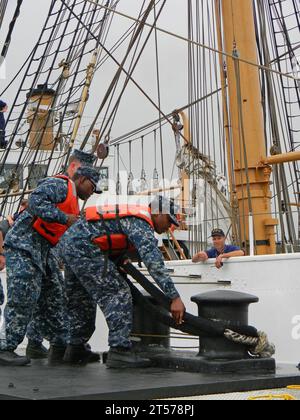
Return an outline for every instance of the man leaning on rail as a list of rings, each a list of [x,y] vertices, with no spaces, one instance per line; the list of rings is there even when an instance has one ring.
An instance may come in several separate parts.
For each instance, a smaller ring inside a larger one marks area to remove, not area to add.
[[[203,251],[197,254],[193,258],[194,263],[204,262],[210,259],[216,258],[215,266],[220,270],[223,266],[223,260],[235,257],[245,256],[245,252],[238,247],[233,245],[226,244],[226,235],[222,229],[217,228],[212,231],[212,236],[213,241],[213,248],[206,251]]]

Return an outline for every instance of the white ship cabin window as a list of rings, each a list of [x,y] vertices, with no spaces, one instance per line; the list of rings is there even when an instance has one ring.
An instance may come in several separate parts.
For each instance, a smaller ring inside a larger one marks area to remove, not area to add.
[[[46,177],[47,169],[48,165],[35,164],[31,164],[28,168],[29,179],[28,180],[28,188],[31,190],[36,189],[40,180],[44,179]]]
[[[17,169],[15,164],[6,164],[3,171],[0,176],[0,192],[3,193],[10,191],[16,192],[20,191],[23,187],[23,167],[21,166],[20,165]]]
[[[100,170],[100,187],[102,190],[103,191],[108,191],[109,187],[109,168],[107,167],[102,167]]]

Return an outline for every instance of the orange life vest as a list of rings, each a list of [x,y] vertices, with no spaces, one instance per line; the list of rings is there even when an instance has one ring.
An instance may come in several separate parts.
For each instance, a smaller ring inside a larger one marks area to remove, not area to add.
[[[104,206],[99,209],[96,207],[91,207],[86,209],[86,220],[89,222],[116,220],[129,217],[134,217],[146,221],[153,229],[154,227],[151,215],[151,209],[146,206],[132,205],[128,205],[108,206]],[[110,252],[113,254],[117,254],[126,251],[134,251],[135,247],[130,242],[125,234],[119,233],[121,234],[109,234],[93,239],[93,243],[99,247],[103,252]]]
[[[68,226],[63,224],[55,223],[50,223],[45,221],[38,217],[34,222],[33,227],[37,232],[51,243],[54,247],[59,241],[68,228]],[[80,211],[76,189],[75,185],[71,179],[66,176],[62,175],[58,175],[53,178],[62,179],[68,181],[68,192],[66,200],[62,203],[57,204],[56,207],[60,210],[66,214],[80,216]]]

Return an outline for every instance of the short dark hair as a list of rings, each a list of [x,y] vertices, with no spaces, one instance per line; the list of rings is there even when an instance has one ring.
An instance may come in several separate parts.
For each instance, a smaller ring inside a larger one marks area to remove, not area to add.
[[[74,161],[80,162],[78,158],[76,156],[72,155],[72,157],[71,155],[68,162],[68,166],[74,162],[76,162]]]
[[[29,200],[27,199],[23,199],[21,202],[21,206],[27,206],[29,204]]]

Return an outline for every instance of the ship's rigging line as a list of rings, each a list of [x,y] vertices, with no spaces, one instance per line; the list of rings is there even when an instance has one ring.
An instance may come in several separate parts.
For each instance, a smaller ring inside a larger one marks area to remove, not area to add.
[[[77,24],[77,28],[74,33],[74,37],[73,39],[75,42],[77,34],[78,43],[78,47],[80,45],[82,40],[85,39],[84,45],[87,45],[88,41],[88,38],[83,36],[83,33],[76,34],[81,26]],[[62,92],[68,81],[63,77],[63,72],[57,80],[58,86],[56,91],[60,93]],[[65,59],[65,64],[69,70],[70,67],[70,63],[76,54],[76,52],[72,49],[70,49],[66,61]],[[54,146],[52,149],[49,161],[48,160],[47,173],[54,154],[54,151],[59,140],[59,137],[56,137]],[[58,101],[58,96],[57,94],[51,106],[55,109]],[[78,65],[76,71],[78,71],[80,67],[80,64],[82,60],[82,55],[79,55]],[[93,22],[94,18],[96,14],[96,10],[94,10],[90,18],[90,22]],[[75,84],[75,77],[73,80],[70,91],[71,93],[73,89]],[[66,104],[71,100],[70,95],[69,94],[66,100]],[[58,131],[60,131],[62,124],[62,118],[59,126]],[[101,37],[101,29],[99,35]],[[75,43],[72,41],[71,45]],[[62,67],[64,70],[64,63]],[[88,13],[86,16],[88,17]]]
[[[107,15],[108,12],[106,11],[102,21],[102,27],[99,34],[97,38],[96,46],[97,56],[99,53],[99,41],[101,40],[102,36],[105,31],[103,23],[104,22],[106,21]],[[74,142],[70,143],[68,148],[68,152],[65,159],[65,164],[63,169],[66,170],[67,164],[72,150],[74,146]],[[95,72],[95,68],[91,77],[90,84],[91,86],[94,76]],[[82,115],[83,115],[87,100],[86,100],[82,111]],[[107,30],[107,32],[105,36],[104,34],[104,43],[109,32]],[[116,7],[119,1],[114,2],[115,7]],[[109,29],[112,23],[112,19],[108,26]],[[86,34],[87,38],[88,40],[89,38],[89,33]],[[80,23],[78,20],[78,25],[80,25]],[[72,136],[73,138],[73,134],[72,132]],[[89,88],[87,89],[90,89],[90,85]],[[109,1],[106,2],[109,3]],[[99,58],[100,57],[96,58],[99,59]]]
[[[41,161],[40,160],[40,162],[41,162]]]
[[[151,122],[136,129],[117,138],[111,141],[110,145],[114,146],[120,143],[127,143],[132,136],[136,136],[140,133],[144,132],[152,127],[157,126],[165,120],[165,125],[169,123],[164,116]],[[175,113],[179,113],[185,111],[201,102],[206,100],[220,93],[222,89],[220,88],[182,107],[177,109],[170,113],[166,115],[169,120]],[[147,134],[145,134],[145,137],[153,132],[153,129]],[[140,137],[136,137],[138,138],[131,140],[134,141],[140,139]]]
[[[262,86],[261,89],[262,92],[265,128],[266,150],[268,150],[267,137],[268,139],[267,126],[267,116],[268,112],[267,108],[267,104],[270,104],[270,118],[269,116],[270,124],[270,131],[273,135],[273,142],[278,149],[280,146],[278,128],[276,117],[276,110],[274,94],[272,87],[273,79],[273,75],[269,74],[261,75],[261,82]],[[270,62],[270,55],[267,43],[267,36],[268,36],[266,24],[264,5],[257,3],[257,12],[255,8],[257,46],[261,44],[262,48],[258,48],[261,62]],[[278,170],[277,166],[274,171],[275,183],[275,189],[277,192],[278,209],[281,207],[281,189]],[[282,235],[285,239],[285,231],[284,218],[282,212],[279,212],[279,216]],[[285,252],[285,241],[282,241],[282,248]]]
[[[10,152],[11,152],[12,142],[8,145],[8,147],[1,163],[0,161],[0,173],[2,173],[4,168],[5,163]],[[16,165],[16,171],[18,170],[21,161],[25,150],[24,151],[24,147],[22,151],[20,154],[20,156]],[[11,108],[11,111],[7,119],[7,125],[11,115],[13,108],[16,106],[17,98],[16,98]],[[25,81],[27,73],[28,73],[30,66],[30,62],[26,72],[26,73],[22,81],[20,87],[20,91],[22,88],[22,86]],[[42,31],[39,39],[37,45],[38,46],[42,38],[42,35],[44,31],[47,26],[47,20]],[[54,34],[55,28],[55,27],[58,23],[59,16],[57,19],[55,23],[52,28],[52,33],[51,31],[50,37]],[[3,212],[3,210],[7,200],[3,200],[0,213],[1,215]],[[54,2],[52,2],[49,13],[49,17],[52,14],[54,6]],[[23,107],[23,112],[24,114],[25,110],[27,103],[25,103]],[[16,132],[18,128],[18,125],[15,130]],[[61,12],[63,9],[63,7],[61,7]],[[36,48],[35,52],[38,49]],[[36,79],[37,78],[35,78],[34,83]]]
[[[88,141],[93,129],[96,124],[99,117],[109,97],[115,86],[118,82],[123,71],[127,77],[125,81],[124,86],[119,97],[115,106],[111,114],[110,118],[114,118],[115,113],[118,109],[121,100],[125,90],[130,80],[136,85],[138,86],[136,82],[133,80],[132,75],[136,67],[152,33],[154,27],[152,26],[140,53],[134,64],[132,63],[128,73],[124,68],[125,64],[136,42],[139,41],[145,25],[144,25],[150,14],[155,4],[155,0],[151,0],[149,4],[145,14],[138,27],[134,34],[124,58],[120,64],[109,52],[104,45],[100,45],[111,57],[116,63],[118,65],[118,69],[103,100],[99,109],[95,117],[94,121],[83,142],[81,148],[83,149],[86,145]],[[102,137],[105,133],[108,127],[110,119],[105,126],[100,134],[99,138],[95,145],[93,149],[95,151]],[[159,14],[157,18],[158,18],[164,7],[166,0],[164,0]],[[154,105],[157,108],[156,104],[148,97]],[[64,0],[60,0],[63,2],[64,4]],[[85,29],[89,30],[88,28]],[[94,36],[93,34],[90,35]]]
[[[99,136],[99,140],[101,141],[101,137],[102,135],[107,129],[108,124],[110,123],[110,127],[108,130],[107,138],[109,138],[117,113],[118,108],[120,104],[123,93],[123,91],[120,95],[116,105],[110,117],[108,116],[109,112],[109,110],[113,102],[114,96],[116,92],[118,86],[118,82],[117,81],[111,92],[110,98],[105,114],[103,118],[103,121],[99,130],[100,134]],[[131,62],[129,70],[131,69],[138,50],[139,44],[141,40],[142,32],[141,33],[138,39],[137,43]],[[143,15],[143,10],[146,3],[146,0],[144,0],[140,11],[140,16]],[[104,127],[106,121],[109,121],[108,122],[104,130]],[[134,36],[135,28],[132,32]],[[94,121],[95,123],[95,118]]]
[[[8,1],[9,0],[1,0],[0,7],[0,29],[1,27],[3,22],[7,7]]]
[[[12,34],[14,30],[16,22],[20,14],[21,7],[23,2],[23,0],[18,0],[14,15],[13,14],[13,18],[9,26],[9,30],[6,38],[4,44],[1,54],[1,60],[5,59],[7,55],[8,50],[11,42],[12,36]],[[1,27],[1,23],[0,21],[0,25]]]
[[[283,208],[283,201],[285,204],[284,206],[287,210],[287,212],[279,211],[279,215],[282,240],[282,249],[285,253],[287,243],[295,244],[296,239],[294,226],[292,220],[293,216],[289,198],[289,186],[288,186],[286,174],[282,165],[274,168],[274,176],[275,180],[274,184],[275,196],[277,199],[278,210]],[[266,83],[262,85],[263,97],[267,96],[268,100],[264,101],[265,107],[269,104],[270,133],[272,133],[273,139],[273,144],[271,148],[271,153],[281,153],[282,151],[281,137],[283,137],[286,150],[288,150],[286,139],[288,136],[280,136],[279,121],[281,124],[283,128],[282,117],[283,112],[278,113],[280,118],[276,118],[277,108],[281,107],[282,109],[284,103],[283,99],[280,107],[278,100],[278,96],[275,92],[279,92],[281,97],[281,90],[278,83],[275,82],[274,75],[266,74]],[[261,35],[261,42],[263,46],[262,51],[264,54],[264,61],[266,62],[270,61],[270,56],[266,42],[267,31],[266,26],[266,22],[261,18],[268,15],[267,11],[268,5],[257,4],[260,9],[258,14],[259,14],[261,25],[263,31]],[[284,220],[284,216],[286,216],[289,235],[289,241],[286,235],[286,228]],[[293,179],[291,166],[289,163],[288,167],[291,179]],[[265,121],[267,121],[267,110],[265,110]],[[274,55],[277,55],[273,44]],[[268,92],[264,95],[264,89]],[[294,190],[295,182],[292,186]],[[274,28],[271,23],[270,27]],[[263,7],[265,7],[265,14],[263,8]],[[266,147],[268,150],[268,143]]]
[[[186,42],[205,49],[220,55],[225,56],[229,58],[236,59],[243,63],[259,68],[261,70],[270,72],[281,75],[286,78],[298,81],[300,80],[299,78],[292,75],[286,73],[282,73],[278,71],[263,65],[258,64],[240,57],[236,58],[233,54],[228,53],[224,51],[220,51],[219,49],[210,47],[210,46],[197,42],[175,33],[159,27],[157,27],[157,31],[173,37]],[[141,23],[141,20],[137,19],[132,16],[123,13],[119,11],[115,11],[115,14],[136,22],[137,23]],[[85,0],[88,2],[94,4],[98,4],[93,0]],[[98,5],[98,7],[105,8],[109,10],[111,9],[104,6]],[[145,25],[151,28],[152,24],[145,23]],[[65,0],[60,0],[63,1]]]
[[[146,130],[152,127],[158,126],[160,123],[163,127],[170,123],[163,117],[160,119],[158,119],[127,134],[117,139],[113,140],[110,144],[114,147],[120,144],[121,145],[141,140],[141,136],[131,139],[132,135],[137,135],[138,133],[142,133]],[[221,92],[221,89],[219,89],[197,100],[190,104],[188,104],[176,110],[175,112],[179,112],[187,110],[191,107],[195,106],[196,104],[206,100],[211,97]],[[21,196],[22,194],[26,195],[30,194],[33,190],[26,190],[23,192],[0,195],[0,198]],[[152,128],[151,131],[144,134],[144,138],[156,131]],[[47,156],[44,161],[38,161],[41,163],[45,162],[46,163],[49,161]],[[166,115],[171,118],[174,113],[174,111]],[[53,158],[53,160],[58,160],[58,158]],[[62,157],[67,154],[65,153]],[[130,138],[130,140],[127,139]]]
[[[109,51],[112,54],[120,48],[120,47],[127,39],[133,32],[135,28],[135,22],[121,37],[113,46]],[[96,67],[96,71],[110,58],[108,54],[105,54],[103,58],[99,60]],[[77,89],[76,88],[71,96],[76,95],[76,94],[80,88],[79,86]],[[142,16],[143,16],[144,11],[139,15]],[[107,38],[108,34],[108,32],[106,36]],[[143,5],[145,2],[145,0],[144,1]],[[159,3],[160,0],[158,0]],[[117,0],[119,1],[121,0]]]
[[[156,69],[157,86],[158,104],[159,110],[163,109],[162,108],[161,103],[161,96],[160,75],[159,54],[158,36],[157,25],[157,17],[156,6],[154,6],[154,24],[155,46]],[[165,188],[165,177],[164,156],[163,139],[162,128],[162,124],[160,120],[159,127],[160,142],[161,160],[162,170],[163,188]],[[159,117],[163,116],[162,115],[161,111],[159,111]],[[155,162],[155,167],[157,167],[156,163]],[[155,158],[156,160],[156,155]]]
[[[26,65],[33,55],[38,45],[37,43],[36,45],[30,53],[23,64],[22,65],[19,70],[15,75],[10,82],[0,94],[1,98],[4,94],[11,86],[17,79]],[[116,49],[119,48],[126,39],[126,36],[129,36],[132,29],[135,25],[134,23],[128,30],[129,34],[125,33],[120,40],[116,42],[116,44],[112,47],[111,52],[115,52]],[[98,70],[105,62],[110,57],[106,56],[99,62],[96,68]],[[72,92],[72,96],[76,95],[81,86],[80,86]],[[70,63],[76,59],[72,59],[74,60],[69,60],[69,64]]]
[[[284,73],[279,71],[277,75],[276,72],[268,72],[274,77],[283,74],[284,76]],[[275,189],[275,192],[276,190],[278,195],[278,191],[282,189],[284,187],[281,185],[277,185]],[[165,124],[167,124],[167,122],[163,123],[164,119],[163,117],[159,122],[162,126]],[[191,45],[201,45],[201,42],[199,42],[198,39],[196,43],[191,43]],[[109,59],[109,55],[107,54],[101,61]],[[57,164],[59,163],[58,161],[61,157],[61,156],[58,158],[54,157],[53,160],[57,159]],[[280,114],[277,116],[281,119],[282,119],[282,115]],[[288,137],[286,136],[283,136],[283,137],[285,141]],[[195,137],[197,140],[198,141],[199,136],[195,136]],[[280,99],[276,97],[276,101],[279,101]],[[294,185],[295,183],[295,181],[290,184]],[[73,54],[75,54],[75,50],[73,50]],[[297,80],[298,79],[294,79],[293,82]],[[280,96],[282,94],[281,90],[280,92]],[[206,123],[206,130],[208,126]],[[80,85],[79,87],[76,89],[80,89]],[[74,93],[74,88],[73,91],[72,96]],[[286,122],[286,119],[283,120]],[[90,39],[91,39],[90,35],[89,38]],[[276,62],[276,59],[275,61],[272,62]],[[288,146],[287,149],[289,150]],[[100,8],[98,7],[97,7],[98,9]],[[283,54],[279,55],[282,56],[282,55]],[[204,138],[204,136],[201,137]],[[207,113],[206,116],[207,118]]]
[[[52,35],[56,34],[58,31],[59,25],[57,22],[59,21],[56,21],[52,27],[48,28],[49,29],[53,28],[52,29]],[[61,17],[60,22],[64,20],[63,15],[64,15],[66,11],[63,12],[63,6],[62,7],[60,11],[55,13],[56,15],[60,16],[60,13],[61,11],[62,13]],[[52,41],[50,45],[50,43],[44,43],[44,46],[46,44],[47,44],[46,47],[49,52],[49,49],[53,43]],[[19,166],[21,161],[21,156],[17,165],[16,166],[16,170]],[[44,30],[43,30],[39,41],[37,45],[43,45],[43,44],[40,44],[40,41]],[[28,158],[32,152],[32,151],[29,151],[27,154]],[[94,12],[98,11],[99,14],[99,9],[95,8],[94,7]],[[85,1],[77,4],[84,4],[85,7],[86,5]],[[24,82],[25,78],[24,78],[23,82],[22,80],[20,91]],[[25,150],[24,148],[21,154],[23,157]],[[52,11],[50,8],[49,16],[51,16],[52,12]],[[81,30],[81,34],[85,33],[85,31],[83,30]],[[67,19],[66,18],[65,23],[68,23],[69,20]],[[61,37],[62,39],[63,37],[65,32],[64,31]],[[44,29],[45,29],[47,25],[47,21],[44,27]],[[76,70],[78,70],[80,62],[78,62],[78,67]],[[33,87],[35,84],[35,80],[32,85]],[[24,108],[25,108],[27,104],[28,103],[24,104]],[[34,158],[34,161],[36,161],[36,155]],[[25,164],[24,159],[23,159],[22,163]],[[47,160],[47,164],[49,161],[49,157]],[[51,38],[51,33],[50,35],[50,39],[54,39],[52,38],[54,37]],[[27,184],[29,177],[27,179],[26,186]],[[41,56],[43,57],[47,54],[45,54]],[[26,92],[29,92],[27,91],[29,90],[25,89]],[[75,3],[77,2],[73,2],[73,6]],[[75,70],[75,76],[77,73]],[[72,92],[72,89],[70,89],[70,92]],[[57,160],[61,158],[60,156]],[[76,45],[76,42],[73,44]],[[78,27],[80,26],[78,23]],[[65,30],[66,32],[66,28],[65,26]],[[55,32],[53,32],[54,30],[55,28]],[[26,75],[28,72],[27,70]],[[75,82],[75,78],[74,81],[72,82]],[[62,115],[65,115],[65,111],[64,114]],[[56,49],[59,50],[59,48]],[[52,66],[49,67],[52,68]],[[49,79],[48,77],[47,81]],[[55,160],[55,158],[52,159]],[[87,36],[86,39],[87,41]],[[37,74],[39,73],[38,71]],[[5,164],[5,159],[4,162]],[[3,210],[3,205],[2,208]]]
[[[47,51],[51,51],[50,50],[53,44],[53,40],[51,43],[47,44],[45,52],[43,55],[43,59],[40,64],[39,68],[41,68],[47,56]],[[53,25],[53,30],[52,35],[55,36],[57,36],[53,34],[55,34],[59,31],[58,30],[59,25],[55,25],[57,24]],[[67,29],[67,25],[65,25],[65,28],[63,32],[63,35],[65,35]],[[60,20],[62,23],[64,16],[64,11],[63,13]],[[47,83],[48,81],[50,76],[50,72],[49,75],[47,79]],[[40,101],[37,107],[37,108],[37,110],[40,105]],[[25,108],[27,105],[27,103],[25,103],[24,106]],[[31,153],[29,152],[28,152],[27,156]],[[56,30],[55,27],[55,26],[57,26]],[[56,53],[54,56],[56,57]],[[34,83],[35,83],[34,81],[33,85],[34,87]],[[37,73],[39,73],[38,71]],[[67,23],[67,20],[66,21]],[[54,61],[53,62],[54,64]]]
[[[159,61],[158,44],[157,33],[155,30],[155,43],[156,57],[157,79],[158,100],[159,116],[163,115],[162,114],[161,109],[161,98],[159,76]],[[116,118],[119,107],[121,102],[122,96],[130,79],[128,78],[118,99],[116,104],[115,109],[112,114],[112,118],[107,119],[110,121],[110,126],[108,130],[109,136]],[[129,71],[132,75],[137,64],[150,38],[152,32],[151,30],[145,42],[137,59],[134,65],[134,59],[138,49],[138,44],[137,46],[131,64]],[[160,135],[161,153],[161,157],[162,177],[164,183],[165,181],[164,155],[163,145],[162,130],[162,123],[163,122],[159,121]],[[166,0],[162,5],[157,15],[156,8],[158,3],[154,5],[153,9],[154,11],[154,28],[155,28],[160,15],[166,3]],[[107,116],[106,114],[101,127],[100,132],[104,132],[107,130],[107,126],[104,130],[103,126]],[[141,179],[145,176],[144,169],[143,167]],[[155,169],[157,166],[155,162]],[[101,134],[100,137],[101,140]]]
[[[100,39],[101,37],[101,32],[106,32],[103,37],[105,42],[107,38],[112,22],[114,15],[112,15],[106,29],[104,29],[103,20],[105,23],[105,18],[102,19],[102,25],[103,25],[98,38]],[[73,89],[73,94],[71,90],[69,100],[77,93],[85,83],[86,79],[86,77],[79,85],[76,89]],[[66,167],[66,165],[71,151],[70,147],[64,157],[65,159],[65,163],[63,166],[64,170]],[[100,61],[100,64],[96,65],[95,72],[100,67],[101,63]],[[120,0],[116,0],[114,4],[114,7],[116,7],[119,1]],[[101,51],[98,57],[98,62],[101,58],[102,51]],[[65,105],[69,104],[68,103],[68,100],[65,100]],[[94,39],[90,37],[89,40],[90,40]],[[98,42],[96,48],[98,49]],[[105,61],[105,58],[104,60],[101,61]],[[80,24],[80,22],[77,23]],[[93,80],[93,75],[92,78]]]
[[[297,150],[297,145],[295,142],[295,134],[300,132],[292,128],[294,123],[300,128],[300,115],[295,115],[296,110],[300,111],[299,88],[296,83],[292,81],[287,85],[281,76],[275,80],[273,75],[273,83],[274,87],[276,104],[274,105],[277,118],[281,124],[280,128],[281,132],[277,130],[274,141],[274,153],[280,153],[281,149],[280,139],[283,139],[286,152],[287,151]],[[284,65],[287,68],[292,68],[295,55],[295,50],[294,45],[299,45],[295,35],[296,28],[300,34],[300,10],[293,1],[295,12],[293,16],[296,21],[296,26],[288,28],[288,21],[291,27],[291,20],[285,21],[286,17],[280,4],[269,1],[265,7],[269,25],[272,29],[271,38],[271,43],[275,59],[274,61],[281,72]],[[293,180],[289,184],[282,164],[276,169],[275,174],[277,177],[278,210],[284,208],[283,216],[280,215],[283,234],[284,235],[285,228],[282,217],[286,215],[286,222],[289,234],[289,242],[287,238],[286,243],[290,242],[294,244],[296,240],[296,236],[290,197],[288,190],[292,186],[294,197],[300,192],[299,172],[299,164],[296,162],[288,165],[290,179]],[[294,43],[292,43],[290,36],[290,32],[294,33]],[[300,223],[298,236],[300,238]],[[281,54],[283,47],[285,53]],[[298,212],[299,217],[300,222],[300,212]]]
[[[73,95],[75,94],[74,89],[71,89],[70,92],[70,97],[65,100],[65,106],[67,106],[67,105],[71,99],[72,95],[72,91],[73,91]],[[104,29],[103,22],[105,25],[105,16],[102,20],[102,30],[100,26],[100,32],[98,37],[97,38],[101,39],[101,34],[103,34],[103,27]],[[111,25],[113,16],[112,17],[110,23],[107,25],[108,27],[106,34],[104,36],[104,40],[107,37],[110,26]],[[67,163],[68,157],[70,153],[70,149],[69,148],[68,153],[65,154],[65,164]],[[91,40],[93,39],[88,36],[90,35],[86,33],[86,43]],[[84,85],[85,81],[82,83],[80,83],[77,89],[78,90]],[[115,8],[119,0],[114,2],[114,6]],[[80,26],[80,22],[78,20],[78,26]],[[83,32],[84,30],[82,28],[82,35],[83,37]],[[95,49],[93,47],[93,53]],[[79,64],[78,62],[78,68],[79,66],[80,62]],[[109,3],[109,1],[106,2]],[[56,163],[59,164],[59,162]]]
[[[4,157],[2,166],[0,170],[0,173],[2,173],[7,158],[12,146],[12,141],[8,147],[6,153]],[[60,14],[58,14],[56,21],[52,28],[52,31],[50,35],[50,40],[52,35],[58,31],[58,26]],[[23,155],[25,151],[25,148],[23,148],[16,165],[15,172],[16,174],[22,160]],[[3,200],[0,213],[2,214],[4,207],[7,203],[8,196],[7,198]],[[42,34],[47,26],[47,21],[44,26],[44,29],[41,34],[37,44],[38,46],[42,38]],[[27,70],[23,80],[22,81],[20,91],[24,82],[30,67],[30,63]],[[54,5],[53,1],[50,8],[49,16],[51,16],[53,11]],[[17,98],[16,98],[12,107],[12,110],[16,106]],[[27,105],[27,101],[23,107],[23,114]],[[37,147],[36,154],[33,161],[35,161],[36,157],[39,147]],[[45,54],[49,45],[48,43],[44,54]],[[27,187],[28,180],[27,180],[25,189],[26,191]],[[62,6],[60,12],[64,13]],[[26,153],[29,157],[30,152]],[[36,78],[35,78],[33,86],[34,86]],[[18,124],[20,124],[20,120],[18,120]],[[37,112],[36,110],[35,117],[36,117]],[[29,135],[29,131],[28,133],[27,140]],[[39,68],[41,68],[41,62]],[[40,101],[38,107],[40,106]],[[49,80],[50,73],[48,78]],[[9,120],[9,116],[7,121]],[[18,127],[17,125],[16,131]],[[66,31],[66,26],[65,29]],[[31,131],[31,126],[30,129]],[[10,188],[10,183],[9,186]],[[21,198],[22,200],[22,195]]]
[[[127,77],[124,87],[120,96],[122,96],[130,80],[150,102],[164,117],[168,121],[171,126],[173,126],[173,122],[168,118],[158,106],[151,98],[141,87],[135,80],[132,76],[133,71],[131,69],[130,73],[126,71],[124,67],[128,53],[127,51],[126,58],[124,58],[121,64],[102,43],[99,43],[101,47],[110,57],[114,61],[118,67],[118,70],[104,98],[90,129],[86,135],[84,140],[81,145],[81,149],[84,149],[89,139],[101,113],[111,93],[114,89],[115,84],[119,78],[121,73],[124,72]],[[99,143],[104,135],[109,124],[109,121],[106,125],[105,130],[101,134],[93,147],[93,151],[95,151]],[[73,15],[81,22],[83,27],[89,32],[94,39],[97,39],[92,32],[84,24],[78,16],[77,16],[70,10]],[[147,39],[143,46],[143,50],[144,49],[154,28],[154,25],[149,25],[152,29],[150,33],[147,37]],[[140,52],[138,59],[137,59],[133,69],[134,70],[140,58],[141,54]],[[117,103],[113,112],[119,107]],[[180,136],[186,141],[185,137],[180,133]],[[65,0],[61,0],[62,3],[65,4]],[[69,7],[66,5],[67,9]]]

